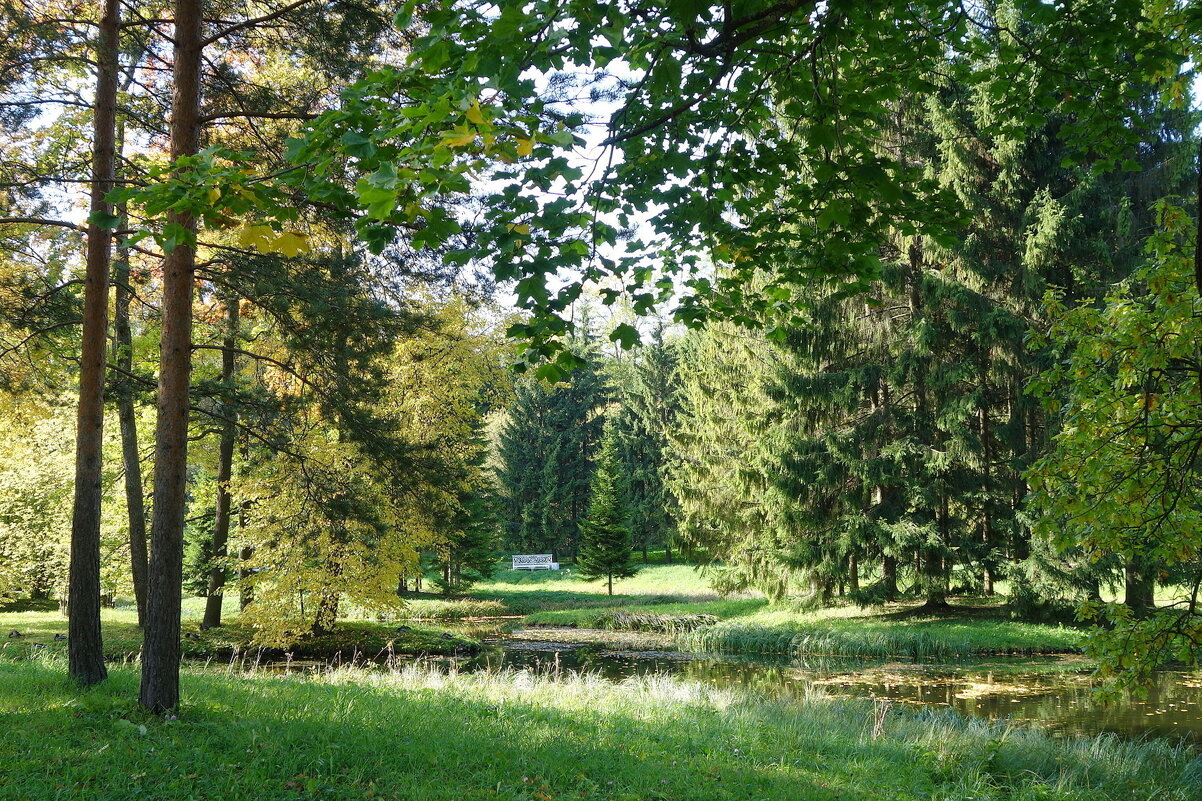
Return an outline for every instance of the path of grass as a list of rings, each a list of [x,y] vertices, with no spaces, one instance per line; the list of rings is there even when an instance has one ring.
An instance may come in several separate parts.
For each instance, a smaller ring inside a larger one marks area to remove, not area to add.
[[[98,801],[149,797],[161,801],[249,799],[267,801],[388,799],[422,801],[537,801],[580,798],[613,801],[822,801],[941,799],[947,801],[1192,801],[1202,795],[1202,769],[1189,755],[1162,742],[1139,744],[1109,738],[1063,741],[945,715],[927,716],[891,711],[875,734],[871,704],[815,697],[802,704],[771,702],[660,676],[611,684],[589,676],[552,678],[521,674],[449,676],[413,668],[396,673],[341,671],[322,677],[241,677],[191,670],[183,677],[184,705],[177,721],[148,717],[133,706],[138,680],[130,668],[117,667],[107,684],[80,694],[63,677],[61,664],[0,662],[0,717],[6,726],[0,749],[0,800],[84,797]]]

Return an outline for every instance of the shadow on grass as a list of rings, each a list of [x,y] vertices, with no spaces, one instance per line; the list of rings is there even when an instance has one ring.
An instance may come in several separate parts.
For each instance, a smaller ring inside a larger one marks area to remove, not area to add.
[[[781,799],[917,798],[930,782],[895,746],[841,761],[831,759],[830,749],[855,749],[854,735],[822,734],[820,743],[809,730],[759,724],[743,713],[685,701],[671,706],[652,699],[643,707],[602,691],[604,703],[619,703],[617,712],[588,705],[587,692],[569,709],[524,699],[520,686],[503,693],[446,688],[334,685],[297,679],[239,678],[193,674],[184,676],[184,707],[177,722],[154,719],[135,710],[136,676],[117,669],[108,683],[80,694],[54,669],[29,662],[17,667],[0,661],[0,703],[9,733],[0,745],[0,798],[53,798],[65,792],[83,792],[88,798],[222,799],[375,798],[456,801],[491,799],[538,801],[561,798],[633,799]]]

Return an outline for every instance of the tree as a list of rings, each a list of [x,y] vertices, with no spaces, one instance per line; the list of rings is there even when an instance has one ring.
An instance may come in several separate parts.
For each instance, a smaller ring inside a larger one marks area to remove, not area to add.
[[[119,0],[105,0],[96,50],[97,76],[93,116],[93,147],[90,219],[88,229],[78,414],[75,497],[72,527],[71,576],[68,599],[69,631],[68,650],[70,675],[86,686],[106,679],[100,628],[100,524],[105,372],[108,322],[108,294],[112,237],[103,220],[113,212],[107,197],[115,181],[115,147],[120,11]]]
[[[671,345],[664,343],[661,331],[657,341],[635,350],[631,358],[613,363],[619,408],[615,415],[614,424],[619,442],[619,459],[625,480],[626,504],[630,512],[629,524],[634,542],[641,545],[645,563],[652,545],[663,546],[666,560],[671,562],[675,533],[675,499],[666,487],[669,442],[668,438],[679,412],[677,395],[676,358]]]
[[[1166,607],[1154,607],[1148,587],[1130,587],[1124,603],[1087,602],[1080,612],[1087,620],[1099,615],[1106,626],[1095,629],[1089,645],[1107,673],[1129,682],[1144,681],[1158,665],[1175,660],[1196,665],[1202,655],[1202,612],[1199,607],[1202,578],[1202,544],[1197,535],[1202,496],[1198,465],[1202,442],[1199,438],[1197,400],[1202,382],[1198,359],[1199,325],[1195,262],[1188,254],[1193,225],[1181,207],[1165,202],[1159,206],[1159,230],[1149,239],[1150,263],[1115,285],[1102,304],[1067,305],[1059,293],[1049,294],[1048,303],[1054,318],[1046,339],[1057,357],[1032,387],[1062,421],[1050,452],[1035,465],[1031,479],[1038,501],[1040,531],[1062,547],[1076,549],[1093,562],[1118,556],[1126,565],[1154,564],[1163,579],[1176,578],[1176,596]]]
[[[587,514],[581,522],[581,540],[578,561],[579,575],[589,580],[606,579],[608,595],[613,595],[613,579],[633,576],[638,571],[633,561],[631,536],[628,524],[628,510],[623,503],[624,494],[619,469],[617,434],[612,420],[607,418],[591,483]]]
[[[427,197],[463,192],[460,176],[489,168],[488,156],[514,165],[496,169],[498,190],[486,198],[471,250],[502,279],[516,279],[519,302],[533,314],[514,332],[533,343],[525,362],[554,356],[544,375],[557,378],[577,361],[566,346],[570,305],[587,284],[601,286],[607,302],[624,293],[642,314],[673,289],[661,273],[678,274],[682,290],[674,317],[687,324],[712,314],[746,323],[764,319],[799,323],[797,289],[826,276],[850,292],[861,291],[881,268],[881,251],[896,231],[947,242],[964,213],[955,197],[899,152],[878,147],[901,101],[928,91],[936,74],[959,78],[965,63],[992,58],[998,118],[982,121],[988,130],[1002,130],[1035,102],[1035,114],[1059,108],[1073,115],[1064,136],[1080,152],[1091,146],[1102,166],[1125,154],[1138,135],[1099,109],[1125,106],[1144,92],[1142,78],[1184,92],[1190,11],[1174,5],[1146,15],[1139,2],[1074,4],[1072,8],[1037,3],[1018,4],[1031,27],[1014,28],[983,10],[938,0],[852,9],[804,0],[718,5],[562,2],[467,4],[448,2],[420,4],[420,31],[407,64],[374,75],[345,97],[342,107],[323,116],[292,154],[297,163],[321,163],[332,149],[354,159],[362,181],[349,201],[365,211],[360,230],[401,223],[406,214],[423,216],[431,238],[453,236],[461,226],[414,207]],[[606,90],[615,103],[596,171],[580,170],[562,151],[581,144],[586,117],[563,106],[574,80]],[[610,333],[615,340],[634,341],[638,333],[625,323]],[[417,169],[420,157],[437,153],[438,173]],[[619,234],[637,223],[647,235],[624,240]],[[554,196],[525,190],[558,182]],[[567,267],[578,269],[579,278],[561,280]],[[536,82],[537,74],[562,74],[554,81]],[[404,19],[418,12],[418,3],[408,3]],[[609,44],[597,43],[596,30],[605,30]],[[798,164],[815,166],[799,176]]]
[[[594,363],[573,371],[571,381],[549,387],[537,379],[520,382],[500,436],[498,452],[501,465],[497,478],[505,498],[504,517],[506,546],[528,552],[550,551],[562,559],[579,554],[580,521],[587,507],[593,467],[592,457],[600,438],[603,421],[597,410],[607,396],[603,375]]]

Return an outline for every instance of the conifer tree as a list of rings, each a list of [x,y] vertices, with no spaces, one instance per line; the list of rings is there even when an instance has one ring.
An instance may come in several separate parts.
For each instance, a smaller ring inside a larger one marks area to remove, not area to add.
[[[618,451],[618,436],[612,418],[606,422],[591,483],[588,512],[581,525],[581,539],[578,563],[580,576],[590,580],[606,579],[608,595],[613,595],[613,579],[633,576],[637,570],[633,561],[631,537],[628,521],[628,511],[623,502],[623,490]]]
[[[507,547],[528,552],[552,552],[562,560],[577,554],[579,538],[579,521],[587,509],[592,471],[592,456],[601,435],[602,421],[596,410],[607,396],[603,374],[598,371],[595,358],[571,373],[571,382],[549,386],[537,380],[523,381],[517,385],[508,420],[501,432],[498,453],[501,465],[497,475],[505,499],[503,529]]]

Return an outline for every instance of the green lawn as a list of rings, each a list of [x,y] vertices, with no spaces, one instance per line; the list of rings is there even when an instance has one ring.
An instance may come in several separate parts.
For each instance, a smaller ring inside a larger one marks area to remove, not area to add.
[[[708,588],[704,576],[690,566],[654,564],[642,568],[635,577],[615,584],[620,594],[606,596],[602,582],[584,582],[569,571],[503,571],[471,592],[471,597],[499,603],[512,614],[525,614],[524,625],[649,630],[673,633],[677,647],[699,651],[877,657],[951,658],[1003,654],[1076,653],[1082,648],[1085,630],[1062,626],[1010,621],[1000,599],[956,599],[956,608],[945,614],[923,616],[915,613],[916,602],[868,609],[845,605],[814,611],[799,608],[789,603],[772,604],[762,597],[721,598]],[[703,616],[715,616],[719,622],[709,626]]]
[[[229,661],[234,658],[251,661],[283,658],[286,653],[297,659],[328,659],[338,655],[344,660],[385,656],[391,653],[412,655],[469,653],[478,650],[478,643],[457,633],[436,627],[358,620],[341,621],[332,634],[319,637],[308,637],[281,648],[261,648],[253,642],[253,630],[237,622],[237,600],[228,598],[222,613],[227,625],[203,632],[199,627],[205,599],[187,598],[183,600],[181,649],[187,658]],[[0,611],[0,652],[24,656],[66,653],[66,642],[54,640],[55,635],[65,635],[68,629],[67,620],[57,612],[57,605],[49,604],[22,611]],[[127,602],[114,609],[102,609],[102,636],[106,660],[117,662],[136,660],[141,650],[142,632],[137,626],[136,610]],[[14,630],[23,636],[8,637]]]
[[[524,571],[498,570],[491,580],[476,585],[469,593],[472,598],[499,601],[513,614],[527,614],[540,611],[676,603],[692,603],[719,599],[702,574],[691,565],[654,563],[641,567],[634,577],[614,581],[615,596],[607,596],[604,581],[587,581],[579,577],[574,568],[568,564],[558,571]]]
[[[0,749],[0,799],[86,798],[99,801],[148,797],[161,801],[254,799],[264,801],[389,799],[419,801],[545,801],[580,798],[619,801],[858,801],[862,799],[967,801],[1184,801],[1200,798],[1202,773],[1189,755],[1162,742],[1134,743],[1108,738],[1066,741],[954,717],[890,711],[877,728],[871,704],[815,696],[800,704],[772,701],[659,676],[611,684],[589,676],[539,677],[528,674],[445,675],[416,668],[398,672],[343,670],[319,677],[255,675],[251,678],[192,669],[183,676],[183,705],[177,720],[149,717],[134,707],[138,679],[130,667],[116,667],[108,683],[80,693],[64,678],[61,661],[0,661],[0,717],[6,725]]]

